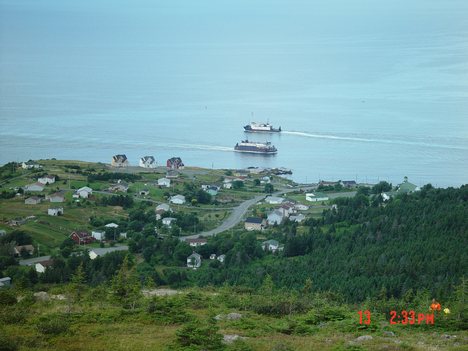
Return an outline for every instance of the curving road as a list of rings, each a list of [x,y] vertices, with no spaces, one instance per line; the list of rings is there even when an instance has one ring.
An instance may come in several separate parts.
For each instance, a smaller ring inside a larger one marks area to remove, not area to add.
[[[243,218],[250,206],[255,204],[265,198],[268,194],[263,194],[265,195],[260,195],[253,198],[245,201],[235,208],[233,210],[229,216],[221,225],[216,228],[209,231],[199,233],[194,235],[186,236],[179,238],[182,240],[197,238],[200,236],[213,236],[220,233],[230,229],[237,225]]]
[[[196,234],[188,236],[181,237],[180,240],[192,239],[197,238],[200,236],[208,237],[206,236],[213,236],[235,227],[238,223],[242,221],[249,208],[253,205],[262,200],[267,196],[271,194],[263,194],[255,197],[242,203],[237,207],[233,211],[225,221],[221,225],[216,228],[209,231],[203,232]],[[279,196],[286,193],[303,190],[306,191],[311,190],[316,188],[316,184],[312,186],[304,187],[299,187],[284,189],[276,192],[271,196]],[[350,197],[354,196],[357,192],[353,191],[351,192],[341,193],[337,193],[329,194],[329,198],[344,197]]]

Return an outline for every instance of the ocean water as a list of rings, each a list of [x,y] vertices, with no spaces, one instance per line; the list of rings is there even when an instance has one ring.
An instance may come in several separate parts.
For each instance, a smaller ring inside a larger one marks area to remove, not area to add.
[[[406,176],[417,185],[457,186],[468,182],[468,2],[435,0],[393,1],[387,5],[368,0],[315,2],[309,1],[213,1],[117,1],[0,0],[0,163],[44,158],[73,159],[109,162],[113,154],[124,153],[135,166],[140,156],[153,155],[162,165],[168,157],[180,156],[186,165],[220,168],[261,167],[286,167],[292,169],[294,179],[300,182],[337,179],[374,182],[385,179],[397,184]],[[234,144],[247,137],[257,141],[270,140],[279,150],[276,156],[247,155],[233,152]],[[267,121],[284,129],[280,135],[244,134],[242,126],[251,121]]]

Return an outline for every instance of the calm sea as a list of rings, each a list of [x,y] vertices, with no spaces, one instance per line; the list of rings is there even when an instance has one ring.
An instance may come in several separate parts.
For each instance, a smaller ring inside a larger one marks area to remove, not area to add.
[[[186,165],[220,168],[261,167],[288,167],[297,181],[338,180],[378,181],[385,179],[397,184],[405,176],[418,185],[458,186],[468,181],[468,2],[437,0],[393,1],[386,4],[370,0],[313,2],[305,1],[227,1],[120,1],[26,1],[0,0],[0,163],[44,158],[73,159],[109,162],[113,154],[124,153],[135,166],[140,156],[153,155],[160,164],[171,156],[181,156]],[[247,137],[256,141],[270,140],[279,150],[276,156],[245,155],[233,152],[233,145]],[[241,127],[251,121],[269,122],[284,129],[281,135],[245,135]]]

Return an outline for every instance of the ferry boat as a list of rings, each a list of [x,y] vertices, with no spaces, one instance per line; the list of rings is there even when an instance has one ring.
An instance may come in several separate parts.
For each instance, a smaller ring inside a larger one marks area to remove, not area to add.
[[[245,132],[258,132],[273,133],[277,133],[281,132],[281,127],[277,128],[273,128],[273,126],[268,123],[261,123],[251,122],[250,124],[243,127]]]
[[[243,140],[235,145],[234,150],[238,152],[248,153],[267,154],[276,154],[277,150],[275,146],[271,145],[271,143],[269,142],[262,143],[258,142],[251,142],[247,140]]]

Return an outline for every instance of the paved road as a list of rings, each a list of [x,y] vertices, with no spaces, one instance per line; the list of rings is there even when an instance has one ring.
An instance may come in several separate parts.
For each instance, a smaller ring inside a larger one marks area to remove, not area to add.
[[[242,203],[233,210],[229,216],[221,225],[214,229],[206,232],[202,232],[198,234],[187,236],[182,237],[181,240],[185,240],[191,238],[197,238],[201,235],[206,237],[207,236],[213,236],[220,233],[232,228],[238,224],[242,219],[249,208],[251,206],[255,204],[260,201],[266,197],[266,195],[259,195]]]
[[[197,238],[200,236],[204,236],[204,237],[216,235],[234,227],[241,221],[251,206],[264,199],[268,195],[266,194],[255,197],[242,203],[237,207],[233,211],[230,215],[221,225],[214,229],[209,231],[199,233],[194,235],[186,236],[179,238],[182,240]],[[289,188],[278,191],[271,196],[280,196],[284,194],[296,191],[307,191],[315,188],[315,186],[308,186],[310,187]],[[336,193],[329,194],[329,198],[346,197],[352,197],[356,194],[355,190],[354,192]]]
[[[50,256],[40,256],[42,257],[37,257],[28,259],[20,260],[19,263],[22,266],[29,266],[39,262],[48,260],[52,257]]]

